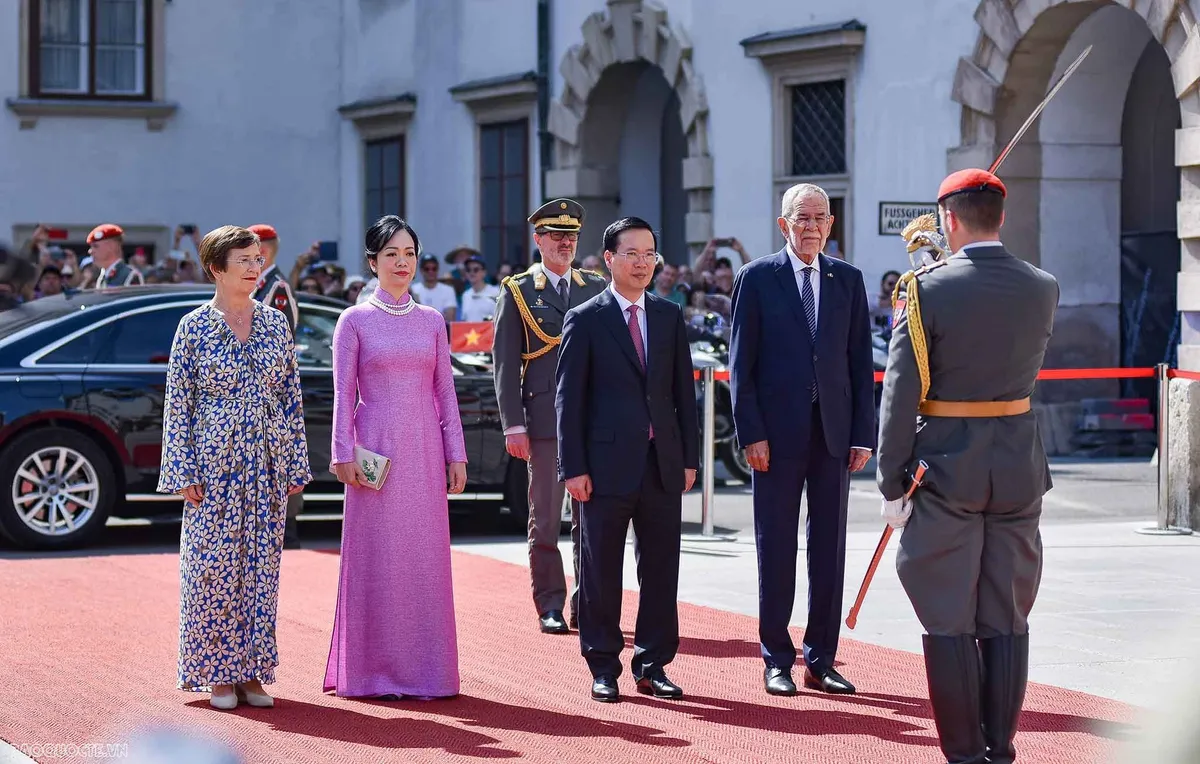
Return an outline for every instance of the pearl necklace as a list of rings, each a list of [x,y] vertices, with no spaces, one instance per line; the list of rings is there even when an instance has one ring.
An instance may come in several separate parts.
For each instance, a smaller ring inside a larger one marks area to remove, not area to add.
[[[409,299],[405,305],[399,306],[386,303],[380,299],[373,292],[367,301],[387,313],[398,316],[405,316],[415,308],[416,302],[409,294]]]

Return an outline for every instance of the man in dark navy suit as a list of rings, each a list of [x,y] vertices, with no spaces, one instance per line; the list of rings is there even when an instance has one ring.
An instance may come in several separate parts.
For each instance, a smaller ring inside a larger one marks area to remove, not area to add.
[[[639,692],[661,698],[682,698],[682,690],[668,679],[663,668],[675,658],[679,643],[677,610],[682,494],[692,488],[699,462],[699,440],[692,361],[680,307],[647,291],[658,259],[656,235],[646,222],[637,218],[623,218],[607,227],[603,239],[605,261],[613,278],[609,288],[566,313],[556,374],[560,480],[580,504],[581,530],[579,628],[581,649],[593,676],[591,698],[603,702],[619,701],[617,682],[624,639],[620,625],[624,550],[629,524],[633,523],[640,595],[631,668]]]
[[[800,184],[785,191],[779,225],[787,246],[773,256],[760,258],[742,267],[735,279],[732,302],[731,379],[736,434],[752,468],[754,519],[760,579],[760,636],[766,692],[776,695],[795,695],[796,687],[791,675],[797,652],[788,631],[794,601],[801,495],[807,489],[808,618],[803,640],[804,680],[807,687],[833,693],[853,693],[856,689],[834,669],[841,619],[849,475],[865,467],[875,443],[874,387],[869,312],[865,285],[860,270],[822,253],[833,223],[827,192],[812,184]]]

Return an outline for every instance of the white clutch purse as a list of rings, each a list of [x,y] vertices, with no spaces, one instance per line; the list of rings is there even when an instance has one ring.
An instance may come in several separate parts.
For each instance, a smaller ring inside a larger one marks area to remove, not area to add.
[[[366,479],[369,486],[375,490],[380,490],[390,470],[390,459],[360,446],[355,445],[355,460]]]

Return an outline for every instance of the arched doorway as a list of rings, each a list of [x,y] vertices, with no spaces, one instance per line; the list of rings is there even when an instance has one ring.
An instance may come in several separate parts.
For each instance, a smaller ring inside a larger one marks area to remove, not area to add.
[[[1107,0],[1084,2],[1024,0],[1014,4],[985,0],[980,6],[981,33],[973,58],[960,60],[953,97],[962,105],[963,145],[950,152],[950,167],[987,166],[1061,74],[1087,45],[1094,51],[998,171],[1013,192],[1003,237],[1014,252],[1055,274],[1063,291],[1047,366],[1110,366],[1171,360],[1179,340],[1174,324],[1180,241],[1175,222],[1180,177],[1175,160],[1175,131],[1181,124],[1178,72],[1174,78],[1170,61],[1179,56],[1187,37],[1178,16],[1186,6],[1173,3],[1138,3],[1142,14]],[[1049,385],[1043,393],[1048,399],[1075,400],[1088,396],[1117,396],[1122,390],[1117,382]],[[1173,7],[1171,17],[1160,12]]]
[[[584,44],[571,47],[560,66],[564,81],[562,96],[552,103],[548,128],[555,138],[555,169],[547,173],[547,195],[573,197],[584,205],[588,213],[579,246],[580,258],[600,252],[603,227],[622,215],[636,215],[649,221],[659,233],[659,249],[669,262],[684,263],[711,238],[712,162],[708,151],[707,106],[702,85],[691,64],[691,48],[686,36],[673,30],[662,8],[636,0],[608,0],[608,13],[591,15],[582,27]]]

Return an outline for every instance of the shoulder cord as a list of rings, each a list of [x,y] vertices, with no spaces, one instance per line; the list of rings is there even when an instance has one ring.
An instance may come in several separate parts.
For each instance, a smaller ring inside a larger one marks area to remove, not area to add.
[[[898,280],[892,294],[892,304],[894,308],[901,287],[906,290],[906,300],[905,309],[909,327],[909,332],[921,382],[920,404],[925,401],[930,387],[930,375],[927,342],[920,311],[918,280],[914,271],[908,271]]]

